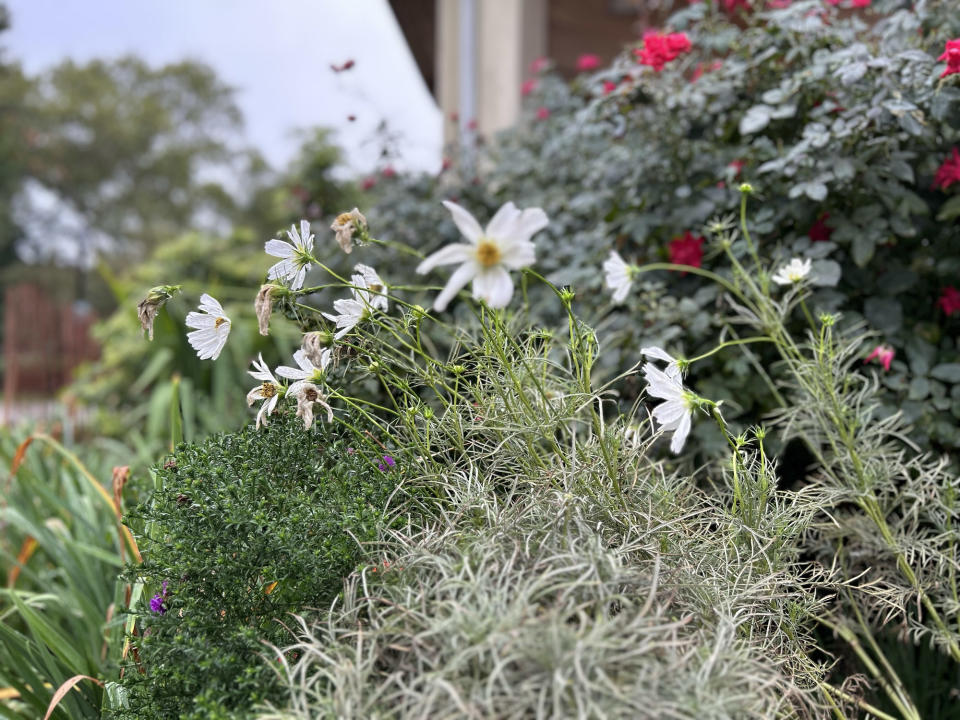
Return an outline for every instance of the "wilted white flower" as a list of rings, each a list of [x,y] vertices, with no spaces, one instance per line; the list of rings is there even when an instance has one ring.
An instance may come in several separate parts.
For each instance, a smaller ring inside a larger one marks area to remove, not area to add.
[[[643,354],[668,362],[666,370],[661,370],[651,363],[646,363],[643,367],[643,373],[647,383],[646,394],[666,401],[654,408],[653,415],[660,429],[674,432],[670,445],[671,451],[676,454],[680,452],[690,431],[694,404],[694,397],[683,386],[680,368],[676,360],[659,347],[648,347],[641,350]]]
[[[793,258],[785,265],[778,270],[771,278],[776,283],[780,285],[789,285],[801,282],[808,276],[811,270],[812,260],[808,259]]]
[[[364,264],[357,264],[354,268],[355,272],[363,277],[369,292],[365,293],[366,298],[371,307],[387,312],[389,308],[388,299],[386,293],[387,287],[374,268]]]
[[[199,308],[201,312],[189,312],[186,318],[186,326],[195,330],[187,334],[188,341],[197,352],[199,358],[217,360],[228,338],[232,322],[226,316],[220,303],[205,292],[201,297]]]
[[[281,386],[263,360],[262,354],[258,354],[258,360],[251,362],[255,370],[247,371],[253,378],[262,381],[260,385],[254,387],[247,395],[248,407],[258,400],[264,400],[256,416],[256,428],[267,424],[267,415],[273,413],[281,395]]]
[[[335,232],[337,242],[343,251],[348,254],[352,252],[352,245],[353,237],[356,231],[360,230],[361,232],[367,230],[367,222],[365,217],[359,212],[358,208],[354,208],[352,211],[338,215],[330,228]]]
[[[299,368],[284,366],[279,366],[276,370],[277,375],[295,381],[288,389],[288,394],[296,396],[303,384],[318,383],[322,382],[325,372],[331,361],[331,351],[328,347],[322,352],[319,365],[314,365],[302,348],[297,350],[293,357]]]
[[[312,425],[313,419],[313,404],[319,404],[327,410],[327,418],[328,422],[332,422],[333,418],[333,412],[332,408],[326,401],[325,397],[317,386],[308,382],[296,383],[297,391],[293,391],[293,386],[291,386],[292,394],[297,398],[297,408],[296,415],[304,420],[305,429],[309,429]]]
[[[352,286],[351,290],[352,298],[334,300],[333,306],[337,314],[322,313],[324,317],[335,323],[337,330],[334,336],[337,340],[344,336],[370,315],[373,309],[379,307],[384,309],[387,305],[387,300],[385,296],[371,294],[368,289],[369,285],[366,276],[359,274],[354,274],[351,278]],[[377,275],[372,269],[358,264],[358,268],[364,268]],[[382,287],[382,281],[378,284]]]
[[[155,318],[161,308],[173,295],[182,288],[178,285],[162,285],[151,288],[148,292],[147,295],[137,306],[139,319],[143,330],[148,334],[148,340],[153,341],[153,326]]]
[[[535,247],[530,238],[549,223],[547,216],[541,208],[530,208],[520,211],[511,201],[502,206],[484,230],[469,212],[453,202],[445,201],[444,205],[451,212],[454,222],[468,242],[451,244],[427,257],[416,269],[419,274],[427,273],[437,266],[460,263],[435,301],[433,306],[436,311],[444,310],[456,293],[472,280],[474,298],[485,301],[491,308],[504,308],[512,297],[514,285],[507,270],[517,270],[531,265],[535,259]]]
[[[332,345],[334,339],[332,333],[325,331],[313,331],[305,334],[303,338],[302,348],[307,358],[314,366],[319,367],[324,364],[324,353],[328,352],[328,348]],[[327,362],[329,365],[329,358]]]
[[[625,262],[621,256],[615,251],[611,251],[610,255],[603,265],[605,276],[606,287],[613,291],[613,299],[615,303],[622,303],[626,298],[631,288],[633,280],[632,266]]]
[[[255,312],[258,322],[259,333],[263,336],[267,336],[269,332],[270,317],[272,313],[273,297],[274,292],[278,289],[278,286],[271,284],[264,284],[261,287],[254,301]]]
[[[314,235],[310,233],[310,222],[301,219],[299,234],[294,224],[286,234],[291,242],[275,239],[271,239],[265,243],[265,253],[282,259],[268,270],[268,278],[272,280],[277,279],[289,282],[291,289],[296,290],[303,286],[304,279],[311,266],[310,262],[313,249]]]

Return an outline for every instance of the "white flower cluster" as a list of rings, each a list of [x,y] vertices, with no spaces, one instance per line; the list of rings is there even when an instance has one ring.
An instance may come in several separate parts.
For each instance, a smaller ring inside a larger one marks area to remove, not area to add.
[[[433,304],[435,310],[443,311],[458,292],[472,280],[474,297],[497,309],[508,306],[515,286],[509,272],[530,266],[535,261],[535,247],[530,238],[549,224],[546,214],[541,208],[518,209],[511,201],[501,206],[484,229],[470,213],[453,202],[444,203],[467,242],[451,244],[424,259],[416,269],[421,275],[440,265],[460,263]],[[297,367],[279,366],[272,371],[259,354],[248,374],[260,383],[247,393],[248,405],[262,401],[256,417],[257,428],[268,423],[268,416],[275,412],[282,396],[297,399],[297,413],[309,428],[313,420],[313,404],[321,404],[331,421],[334,414],[322,389],[332,358],[332,349],[319,346],[321,333],[307,333],[302,347],[293,355]],[[306,275],[318,261],[314,256],[315,237],[307,220],[301,220],[299,227],[292,225],[285,240],[275,238],[265,242],[265,253],[279,260],[267,272],[269,282],[261,287],[254,302],[260,335],[267,335],[274,298],[313,291],[304,287]],[[389,312],[388,288],[373,266],[356,264],[348,286],[351,296],[333,301],[333,312],[320,313],[335,326],[334,340],[340,340],[377,312]],[[232,325],[221,304],[209,294],[203,293],[198,311],[187,314],[188,339],[200,359],[216,360],[225,347]],[[331,227],[342,251],[352,252],[354,234],[370,242],[366,220],[357,209],[339,215]],[[146,328],[145,316],[151,322],[160,303],[149,296],[138,310]]]

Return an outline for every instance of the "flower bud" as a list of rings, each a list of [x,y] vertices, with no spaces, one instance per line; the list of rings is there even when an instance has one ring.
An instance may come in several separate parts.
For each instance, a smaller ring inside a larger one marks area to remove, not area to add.
[[[138,317],[141,323],[142,328],[148,335],[149,340],[153,340],[153,326],[155,318],[162,306],[177,292],[179,292],[182,286],[178,285],[162,285],[151,288],[148,292],[147,295],[137,306],[138,312]]]

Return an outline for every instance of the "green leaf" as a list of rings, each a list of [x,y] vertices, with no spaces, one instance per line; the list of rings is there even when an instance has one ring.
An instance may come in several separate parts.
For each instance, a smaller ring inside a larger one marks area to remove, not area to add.
[[[944,222],[952,220],[960,215],[960,194],[951,198],[944,203],[936,217],[937,221]]]
[[[921,400],[925,398],[929,395],[930,387],[929,381],[924,377],[915,377],[910,383],[908,391],[908,398],[911,400]]]
[[[960,363],[943,363],[935,366],[930,370],[930,376],[936,379],[951,383],[960,383]]]
[[[875,247],[874,241],[872,237],[862,232],[857,234],[854,238],[851,249],[851,254],[855,264],[860,267],[867,265],[874,255]]]
[[[746,135],[758,132],[767,126],[770,123],[772,107],[761,104],[750,108],[741,119],[739,126],[739,130],[742,135]]]

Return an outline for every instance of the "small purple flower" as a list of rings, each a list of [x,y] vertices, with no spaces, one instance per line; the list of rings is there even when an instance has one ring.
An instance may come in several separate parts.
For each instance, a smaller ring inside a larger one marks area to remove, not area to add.
[[[166,603],[167,593],[167,581],[163,581],[162,586],[162,592],[154,596],[150,601],[150,608],[152,612],[162,615],[167,611]]]
[[[386,471],[390,468],[395,467],[396,463],[393,457],[389,455],[383,455],[383,462],[378,465],[379,469],[382,471]]]

